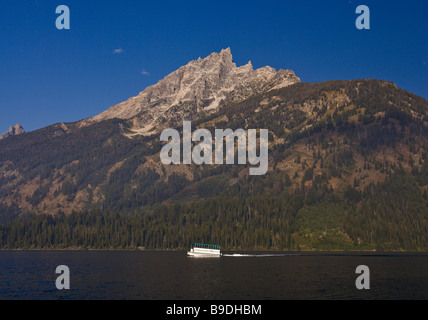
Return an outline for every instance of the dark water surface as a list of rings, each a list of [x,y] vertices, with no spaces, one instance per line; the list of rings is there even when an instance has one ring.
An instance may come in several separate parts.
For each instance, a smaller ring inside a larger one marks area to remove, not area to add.
[[[272,254],[252,256],[225,256],[218,258],[188,258],[185,252],[145,251],[0,251],[0,299],[121,299],[202,300],[237,299],[242,300],[263,299],[428,299],[428,254],[319,253],[298,255],[286,254]],[[60,265],[67,265],[70,270],[71,290],[56,290],[55,281],[59,275],[55,274],[55,268]],[[355,281],[359,275],[354,272],[358,265],[367,265],[370,270],[370,290],[356,290]]]

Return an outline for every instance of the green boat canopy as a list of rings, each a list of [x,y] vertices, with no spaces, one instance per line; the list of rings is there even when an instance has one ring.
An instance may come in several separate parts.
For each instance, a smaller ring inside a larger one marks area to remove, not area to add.
[[[192,246],[205,247],[209,248],[213,248],[220,249],[220,245],[203,244],[198,243],[192,243]]]

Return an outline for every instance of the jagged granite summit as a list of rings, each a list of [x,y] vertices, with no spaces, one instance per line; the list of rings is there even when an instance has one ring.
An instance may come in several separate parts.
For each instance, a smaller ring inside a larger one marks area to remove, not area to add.
[[[184,119],[192,121],[201,111],[210,112],[217,110],[229,102],[242,100],[257,93],[285,87],[301,81],[292,70],[276,70],[268,66],[254,70],[251,62],[238,68],[233,60],[230,48],[226,48],[219,53],[213,53],[204,59],[194,60],[170,74],[156,84],[147,88],[137,96],[113,106],[104,112],[94,117],[83,121],[81,125],[87,125],[92,123],[115,118],[131,120],[134,134],[149,135],[166,126],[176,122],[178,123]]]
[[[14,126],[11,126],[9,129],[9,131],[4,133],[0,135],[0,140],[4,139],[11,136],[19,135],[25,133],[25,131],[23,127],[19,123]]]

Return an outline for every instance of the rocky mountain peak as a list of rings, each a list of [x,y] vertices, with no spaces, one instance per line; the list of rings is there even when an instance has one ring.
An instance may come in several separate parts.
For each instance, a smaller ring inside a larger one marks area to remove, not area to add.
[[[214,52],[204,59],[200,58],[192,61],[167,76],[156,84],[147,88],[137,96],[131,98],[126,101],[113,106],[104,112],[92,118],[83,121],[82,125],[114,118],[129,120],[133,123],[133,130],[135,134],[149,135],[176,121],[191,120],[198,116],[201,111],[210,112],[218,110],[227,102],[242,100],[260,92],[283,87],[299,82],[299,78],[291,70],[281,70],[277,72],[274,68],[266,67],[254,70],[251,61],[247,65],[236,67],[230,48],[225,48],[218,53]]]
[[[8,131],[0,135],[0,140],[11,136],[19,135],[25,133],[25,131],[21,124],[20,125],[19,123],[14,126],[11,126]]]

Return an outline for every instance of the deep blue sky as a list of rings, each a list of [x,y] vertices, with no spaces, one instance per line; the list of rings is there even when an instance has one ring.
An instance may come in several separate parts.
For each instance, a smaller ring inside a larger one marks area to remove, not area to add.
[[[74,0],[0,0],[0,133],[8,130],[9,126],[20,122],[28,132],[58,122],[70,122],[96,115],[111,106],[139,93],[146,87],[155,83],[187,62],[230,47],[235,61],[239,67],[251,60],[255,68],[268,65],[278,69],[293,69],[302,81],[313,82],[339,79],[375,78],[393,81],[402,88],[428,98],[428,0],[397,1],[366,0],[240,1],[152,1]],[[60,4],[68,5],[71,12],[71,30],[57,30],[55,9]],[[371,13],[371,30],[357,30],[355,8],[361,4],[369,6]]]

